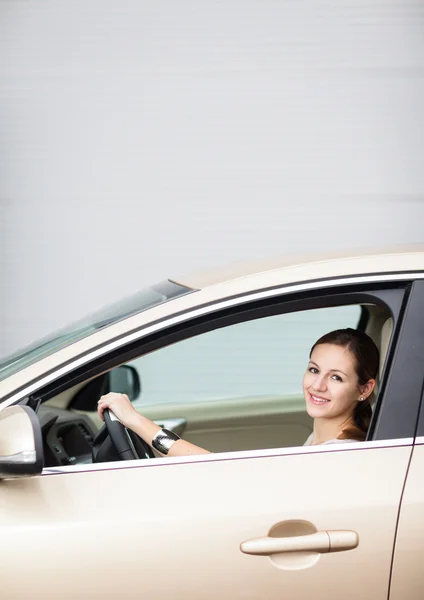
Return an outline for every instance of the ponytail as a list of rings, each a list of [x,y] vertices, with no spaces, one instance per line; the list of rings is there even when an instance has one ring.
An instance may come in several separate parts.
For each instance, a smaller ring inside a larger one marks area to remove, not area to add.
[[[372,416],[372,410],[370,401],[367,398],[366,400],[358,402],[354,411],[352,422],[345,428],[341,432],[338,436],[338,439],[354,439],[359,441],[363,441],[365,440]]]

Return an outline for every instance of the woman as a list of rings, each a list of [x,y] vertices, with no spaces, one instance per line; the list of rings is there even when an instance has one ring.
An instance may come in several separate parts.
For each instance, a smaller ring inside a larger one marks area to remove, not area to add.
[[[349,328],[331,332],[321,337],[314,345],[311,350],[309,363],[303,379],[303,389],[308,413],[314,420],[313,432],[306,441],[304,445],[310,445],[361,441],[365,439],[372,415],[371,402],[379,366],[379,352],[371,338],[363,332]]]
[[[313,431],[304,445],[311,445],[360,441],[364,441],[371,419],[371,398],[374,390],[379,364],[379,352],[371,338],[363,332],[349,328],[331,332],[321,337],[312,347],[308,366],[303,379],[303,390],[308,414],[314,419]],[[164,455],[179,456],[210,453],[208,451],[181,439],[173,433],[162,428],[137,412],[126,395],[112,392],[100,398],[98,405],[98,413],[103,420],[103,411],[109,407],[124,425],[135,432],[153,448]]]

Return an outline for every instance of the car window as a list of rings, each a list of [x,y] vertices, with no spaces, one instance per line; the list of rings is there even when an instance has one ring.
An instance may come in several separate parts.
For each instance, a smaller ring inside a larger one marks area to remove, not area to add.
[[[360,319],[361,307],[357,305],[350,305],[297,312],[267,317],[236,324],[202,334],[160,349],[128,363],[138,371],[143,390],[135,401],[135,407],[164,404],[182,404],[212,401],[232,400],[266,395],[293,396],[302,394],[301,384],[311,346],[323,334],[338,328],[356,327]]]

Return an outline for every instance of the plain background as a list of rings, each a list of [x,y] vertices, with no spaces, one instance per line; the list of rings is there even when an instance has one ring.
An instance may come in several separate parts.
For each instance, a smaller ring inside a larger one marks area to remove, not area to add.
[[[422,241],[424,175],[423,162],[424,116],[424,2],[399,0],[190,0],[0,0],[0,158],[1,262],[0,354],[4,354],[104,304],[177,272],[281,254],[289,250],[319,250]]]

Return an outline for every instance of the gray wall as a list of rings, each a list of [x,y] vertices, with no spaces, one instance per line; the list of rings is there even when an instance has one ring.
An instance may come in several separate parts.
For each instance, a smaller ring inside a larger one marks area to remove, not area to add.
[[[183,270],[284,253],[287,249],[326,249],[394,242],[422,241],[424,170],[422,166],[424,130],[424,3],[399,0],[276,1],[270,0],[65,0],[1,0],[0,5],[0,140],[1,276],[0,355],[150,282]]]

